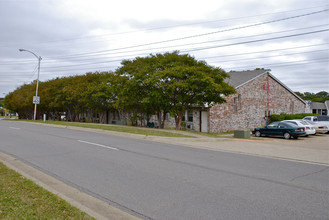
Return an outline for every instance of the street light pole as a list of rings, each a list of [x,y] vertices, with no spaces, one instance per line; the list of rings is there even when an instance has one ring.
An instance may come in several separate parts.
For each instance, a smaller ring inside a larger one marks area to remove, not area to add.
[[[36,100],[33,100],[34,105],[35,103],[34,112],[34,120],[36,120],[37,104],[39,104],[40,101],[38,97],[38,90],[39,82],[40,66],[40,61],[42,60],[41,56],[37,56],[36,54],[31,51],[23,49],[19,49],[20,52],[24,52],[22,51],[28,52],[34,55],[38,60],[38,75],[37,79],[36,94]]]

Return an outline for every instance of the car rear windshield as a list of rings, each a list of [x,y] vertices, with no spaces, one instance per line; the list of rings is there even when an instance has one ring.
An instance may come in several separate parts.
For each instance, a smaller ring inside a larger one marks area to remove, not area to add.
[[[329,121],[329,116],[317,116],[318,121]]]

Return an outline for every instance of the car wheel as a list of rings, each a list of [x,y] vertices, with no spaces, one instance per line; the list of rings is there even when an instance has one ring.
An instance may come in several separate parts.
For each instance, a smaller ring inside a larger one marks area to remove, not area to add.
[[[305,135],[305,137],[308,137],[310,135]]]
[[[255,134],[256,137],[261,137],[261,132],[260,131],[256,131]]]
[[[294,139],[298,139],[298,136],[293,136]]]
[[[291,137],[292,136],[288,133],[284,133],[284,138],[286,139],[290,139]]]

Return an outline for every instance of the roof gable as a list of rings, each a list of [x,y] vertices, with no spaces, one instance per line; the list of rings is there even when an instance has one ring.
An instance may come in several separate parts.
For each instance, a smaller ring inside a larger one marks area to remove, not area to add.
[[[274,79],[276,81],[291,93],[297,98],[305,104],[307,103],[297,95],[289,88],[283,83],[278,79],[272,75],[269,71],[271,70],[269,69],[259,69],[261,70],[243,71],[238,71],[240,72],[233,71],[228,73],[230,76],[230,78],[228,78],[224,81],[226,82],[235,88],[241,87],[242,86],[250,81],[263,75],[267,73],[268,73],[270,77]]]
[[[236,71],[228,72],[228,73],[230,76],[230,78],[227,78],[226,81],[227,83],[236,88],[240,86],[257,77],[266,73],[271,70],[267,70],[262,69],[262,70],[245,71],[241,71],[237,72]]]

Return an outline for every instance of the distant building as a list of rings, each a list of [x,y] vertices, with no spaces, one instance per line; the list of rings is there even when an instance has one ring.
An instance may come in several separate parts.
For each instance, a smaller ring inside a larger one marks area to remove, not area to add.
[[[311,113],[321,115],[329,115],[329,100],[327,100],[323,103],[317,102],[311,102],[310,105]]]

